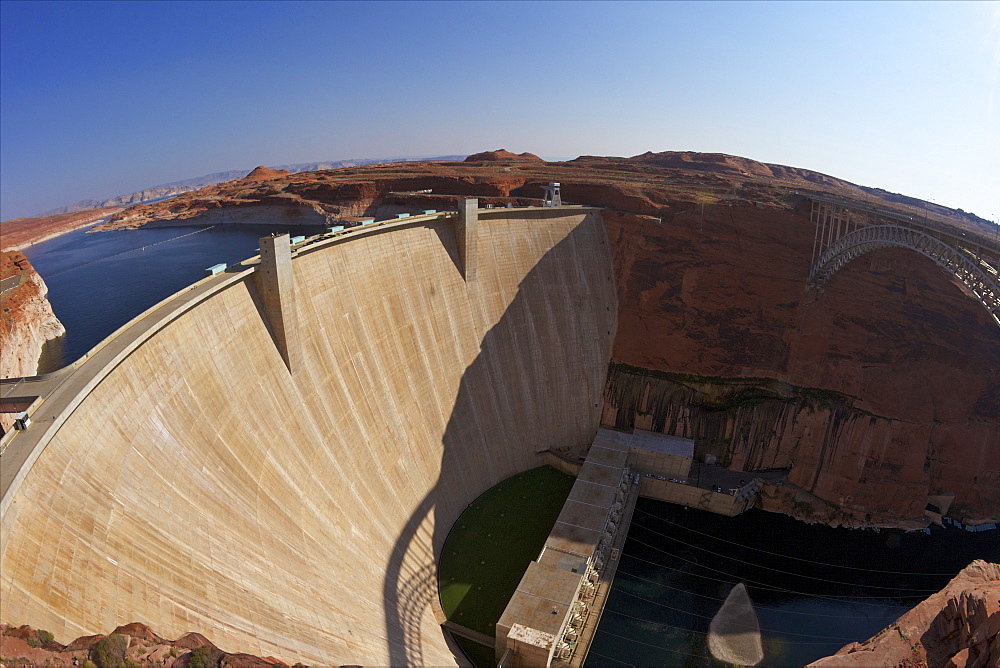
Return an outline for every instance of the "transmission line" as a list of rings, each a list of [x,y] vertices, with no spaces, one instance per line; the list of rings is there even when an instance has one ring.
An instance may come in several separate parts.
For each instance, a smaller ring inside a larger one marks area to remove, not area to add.
[[[653,533],[691,548],[701,550],[715,556],[745,564],[753,567],[760,568],[788,575],[835,584],[858,587],[882,589],[898,590],[898,587],[860,584],[835,580],[796,573],[749,562],[735,557],[718,553],[708,549],[688,543],[648,527],[638,526]],[[910,589],[914,592],[935,593],[940,589]],[[652,547],[652,546],[637,540],[639,543]]]
[[[895,597],[891,596],[870,596],[856,595],[849,598],[841,598],[809,593],[775,586],[748,579],[743,580],[761,589],[785,593],[795,594],[801,596],[828,600],[859,605],[865,605],[878,606],[879,604],[860,601],[854,599],[866,599],[889,600],[922,598],[916,595]],[[628,554],[623,554],[623,556],[647,563],[657,567],[682,573],[689,576],[699,577],[732,585],[738,582],[684,571]],[[717,573],[728,575],[728,573],[660,550],[670,556]]]
[[[102,262],[124,255],[156,246],[175,241],[179,239],[203,232],[214,228],[216,224],[208,227],[199,229],[192,232],[142,246],[123,251],[78,265],[70,267],[44,277],[47,280],[66,273]]]
[[[651,580],[623,570],[620,567],[616,572],[616,578],[620,575],[624,575],[656,586],[715,601],[724,601],[724,598],[701,594],[695,591],[668,585]],[[817,613],[788,610],[755,604],[755,609],[760,610],[765,610],[781,614],[792,614],[805,616],[826,617],[840,619],[856,619],[857,615],[848,615]],[[847,603],[855,603],[854,601],[847,600],[838,602]],[[819,597],[812,596],[814,599]]]
[[[663,604],[625,591],[620,592],[624,594],[643,601],[649,603],[690,616],[711,620],[714,616],[708,616]],[[812,638],[820,638],[830,640],[839,641],[843,640],[843,637],[836,637],[824,636],[813,634],[805,634],[782,631],[771,629],[760,628],[760,631],[773,634]],[[846,642],[852,642],[849,638]]]
[[[657,516],[636,507],[635,512],[641,513],[685,530],[742,548],[764,553],[772,556],[776,556],[819,565],[883,574],[906,575],[921,575],[943,577],[954,577],[956,573],[940,573],[906,572],[886,570],[882,570],[828,563],[787,555],[749,546],[696,530],[692,528]]]
[[[709,632],[675,626],[655,621],[633,616],[619,611],[606,609],[603,614],[610,614],[624,617],[648,624],[683,631],[702,636],[708,636]],[[840,641],[836,639],[830,639],[834,642],[829,641],[825,642],[810,642],[786,640],[786,644],[803,645],[829,645]],[[855,641],[847,640],[843,645]]]

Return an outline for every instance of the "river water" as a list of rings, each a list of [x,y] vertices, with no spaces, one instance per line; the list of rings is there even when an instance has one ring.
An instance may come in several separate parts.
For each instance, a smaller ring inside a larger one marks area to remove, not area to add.
[[[946,582],[975,557],[1000,562],[1000,530],[973,534],[955,529],[936,530],[930,535],[892,531],[855,531],[808,525],[777,515],[754,510],[734,519],[646,499],[639,499],[616,579],[587,662],[590,666],[617,665],[705,666],[724,665],[709,658],[705,638],[709,623],[735,582],[745,582],[762,627],[766,666],[798,666],[837,651],[843,644],[868,638]],[[68,332],[55,346],[49,346],[43,372],[71,363],[136,315],[204,276],[205,268],[220,263],[232,264],[256,254],[259,237],[289,228],[263,225],[228,225],[207,229],[179,227],[86,234],[84,228],[29,247],[23,251],[49,286],[49,299]],[[292,234],[317,234],[322,227],[295,227]]]
[[[706,640],[709,623],[736,582],[745,582],[759,620],[765,654],[763,666],[799,666],[834,653],[846,643],[868,639],[924,598],[937,591],[974,558],[1000,561],[1000,530],[977,533],[935,527],[930,536],[921,532],[852,530],[805,524],[787,517],[756,510],[731,518],[648,499],[639,499],[612,589],[587,660],[587,666],[724,666],[710,657]]]
[[[66,335],[46,346],[39,371],[45,373],[75,361],[130,319],[169,296],[204,277],[206,268],[219,263],[232,264],[257,254],[258,238],[272,233],[290,231],[294,235],[310,235],[322,232],[323,227],[259,225],[222,225],[209,228],[188,227],[148,228],[87,234],[88,227],[30,246],[23,251],[49,288],[49,300],[56,315],[68,330]]]

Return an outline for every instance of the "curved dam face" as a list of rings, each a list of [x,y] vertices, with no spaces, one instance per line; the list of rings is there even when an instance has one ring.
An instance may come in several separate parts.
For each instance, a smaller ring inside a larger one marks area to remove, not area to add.
[[[455,664],[439,625],[435,560],[450,527],[469,502],[504,478],[540,464],[540,450],[588,445],[598,425],[602,392],[616,327],[617,307],[607,235],[599,212],[591,208],[480,210],[477,276],[465,281],[453,219],[437,218],[378,228],[301,251],[292,261],[302,362],[293,376],[285,365],[262,313],[261,299],[250,272],[173,318],[110,370],[59,427],[7,498],[2,523],[1,620],[48,629],[60,639],[106,632],[120,624],[139,620],[168,638],[199,630],[224,649],[320,664]]]

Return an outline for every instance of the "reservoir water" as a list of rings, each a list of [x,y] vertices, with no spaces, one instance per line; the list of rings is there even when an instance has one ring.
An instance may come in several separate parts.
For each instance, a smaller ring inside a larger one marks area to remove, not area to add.
[[[587,666],[727,666],[710,657],[706,640],[710,622],[735,583],[745,583],[759,621],[765,655],[762,666],[800,666],[833,653],[849,642],[866,640],[938,589],[975,558],[1000,561],[1000,530],[977,533],[935,527],[930,536],[922,532],[852,530],[805,524],[787,517],[757,510],[732,518],[647,499],[639,499],[613,586],[587,660]]]
[[[737,518],[728,518],[641,498],[620,561],[618,573],[588,659],[588,665],[712,666],[721,664],[708,657],[706,635],[711,618],[736,582],[745,582],[761,624],[766,666],[799,666],[836,651],[847,642],[865,640],[944,584],[975,557],[1000,562],[1000,530],[976,533],[936,528],[931,535],[890,531],[853,531],[802,524],[783,516],[753,510]],[[49,371],[74,361],[136,315],[204,276],[205,268],[220,263],[232,264],[256,254],[259,236],[289,230],[285,227],[227,225],[208,229],[178,227],[87,234],[81,229],[25,249],[25,254],[47,283],[54,311],[68,330],[41,371]],[[322,228],[295,227],[293,234],[317,234]]]
[[[48,372],[75,361],[129,320],[165,298],[204,277],[206,268],[219,263],[232,264],[257,254],[258,238],[272,233],[289,231],[288,225],[221,225],[210,228],[186,227],[148,228],[87,234],[86,227],[31,246],[22,251],[47,284],[53,311],[66,328],[68,334],[46,346],[40,366],[40,373]],[[295,235],[322,233],[323,227],[299,226],[291,231]]]

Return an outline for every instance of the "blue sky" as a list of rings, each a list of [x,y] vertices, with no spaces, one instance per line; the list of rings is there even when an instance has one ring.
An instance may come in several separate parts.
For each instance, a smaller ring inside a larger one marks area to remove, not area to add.
[[[87,198],[102,199],[158,184],[230,169],[350,158],[458,154],[503,147],[547,156],[624,155],[666,150],[721,152],[814,170],[971,211],[990,219],[1000,216],[1000,3],[474,2],[409,3],[18,2],[2,0],[0,9],[0,219],[29,215]]]

